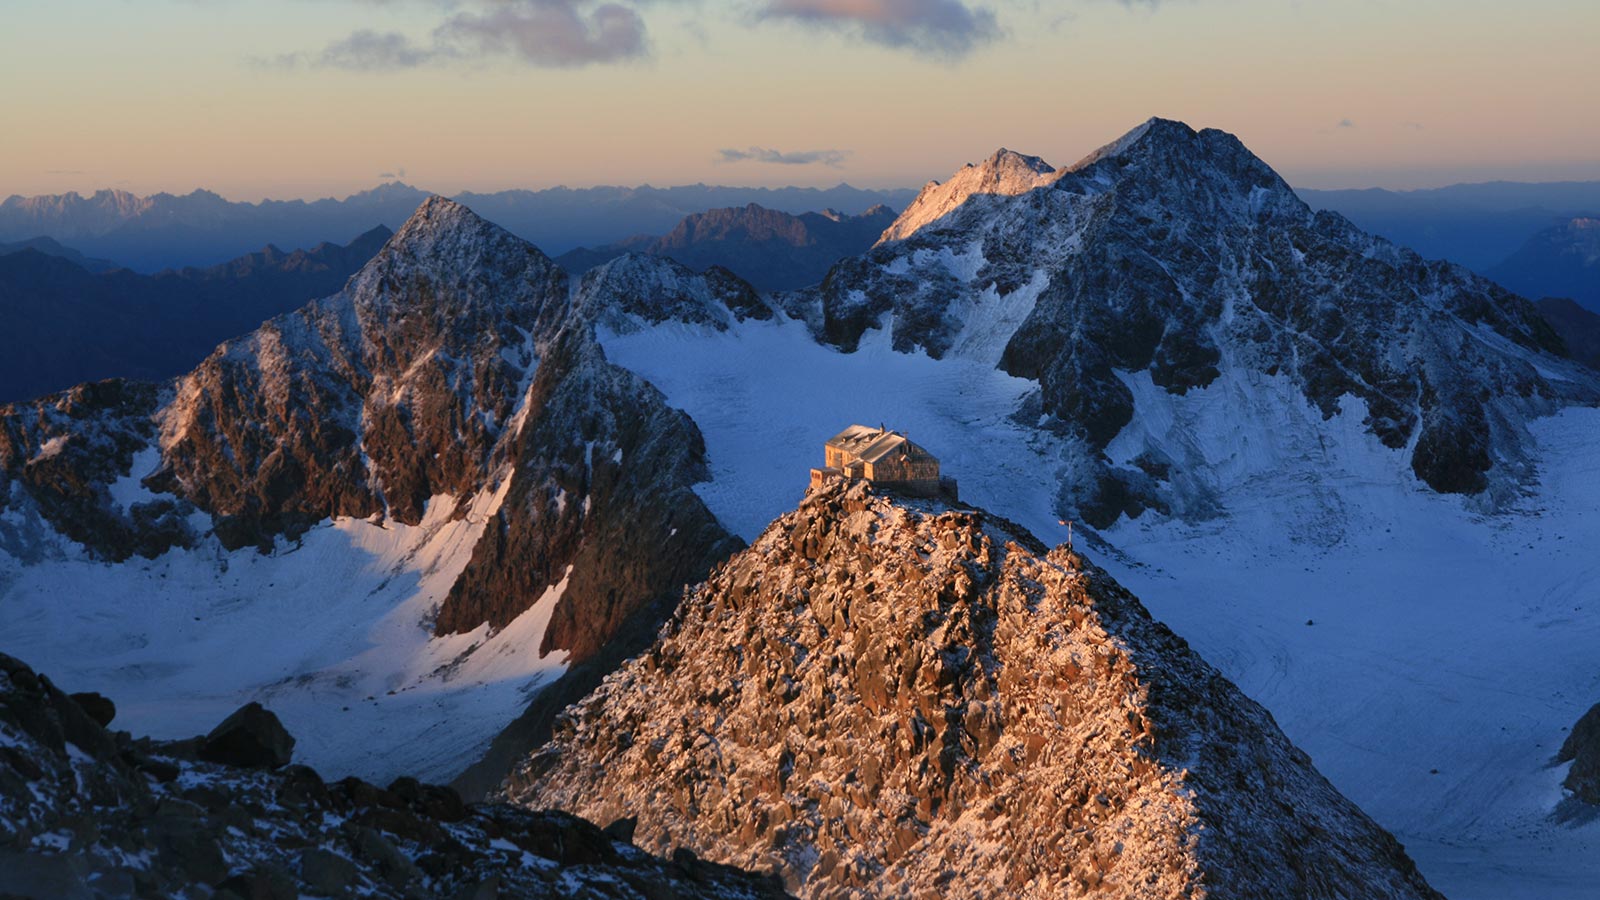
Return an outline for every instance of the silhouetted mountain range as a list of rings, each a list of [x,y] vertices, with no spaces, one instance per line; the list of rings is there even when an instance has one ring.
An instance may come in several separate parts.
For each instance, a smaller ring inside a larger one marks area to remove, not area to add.
[[[0,333],[0,402],[23,399],[83,382],[116,376],[156,380],[174,376],[194,367],[218,342],[252,329],[266,319],[338,290],[384,243],[392,232],[380,225],[345,245],[322,244],[310,250],[283,251],[273,246],[214,267],[181,269],[146,276],[124,268],[101,273],[81,267],[72,251],[50,254],[34,246],[0,256],[0,312],[7,326]]]
[[[52,238],[41,236],[22,241],[7,243],[0,243],[0,257],[28,250],[33,250],[45,255],[65,259],[85,270],[96,273],[110,271],[121,267],[112,261],[87,257],[76,250],[65,246]]]

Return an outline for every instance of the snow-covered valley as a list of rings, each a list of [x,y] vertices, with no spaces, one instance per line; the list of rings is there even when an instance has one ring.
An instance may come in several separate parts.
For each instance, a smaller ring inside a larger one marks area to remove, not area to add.
[[[227,552],[210,537],[201,547],[118,564],[93,560],[63,540],[59,557],[24,566],[10,556],[0,558],[0,609],[7,652],[34,663],[72,690],[96,690],[116,700],[119,727],[173,740],[202,734],[252,698],[272,708],[299,740],[299,757],[333,777],[354,774],[384,782],[402,774],[445,780],[469,765],[533,692],[565,670],[563,651],[541,659],[537,651],[560,592],[559,585],[506,628],[433,638],[428,617],[456,581],[511,478],[507,472],[498,491],[478,495],[460,518],[450,497],[434,497],[419,525],[340,518],[311,529],[299,542],[282,542],[270,555],[248,548]]]
[[[1533,423],[1541,457],[1538,486],[1509,513],[1483,516],[1461,498],[1428,492],[1414,477],[1402,451],[1387,449],[1363,429],[1359,402],[1327,422],[1282,378],[1228,371],[1215,385],[1177,398],[1125,374],[1136,395],[1136,420],[1108,450],[1113,457],[1149,439],[1199,455],[1225,508],[1195,525],[1151,514],[1104,531],[1088,551],[1205,657],[1268,709],[1332,782],[1405,843],[1432,884],[1454,898],[1579,898],[1592,893],[1600,823],[1562,807],[1562,768],[1550,765],[1566,729],[1600,694],[1593,649],[1600,644],[1600,563],[1586,550],[1600,541],[1600,462],[1589,451],[1600,436],[1600,410],[1575,408]],[[884,330],[867,332],[857,353],[845,354],[815,343],[798,321],[746,322],[726,332],[672,323],[603,339],[610,359],[650,379],[697,422],[706,438],[713,480],[697,488],[719,520],[748,540],[804,494],[806,467],[821,464],[821,442],[852,421],[899,427],[938,456],[967,501],[1022,523],[1050,543],[1066,539],[1052,506],[1057,484],[1072,477],[1073,448],[1044,432],[1015,424],[1008,416],[1033,384],[969,360],[894,353]]]

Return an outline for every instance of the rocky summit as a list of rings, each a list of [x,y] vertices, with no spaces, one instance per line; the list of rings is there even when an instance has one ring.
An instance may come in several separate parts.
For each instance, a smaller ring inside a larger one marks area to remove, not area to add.
[[[554,741],[528,758],[508,779],[502,796],[519,803],[559,807],[593,819],[635,818],[640,845],[660,853],[679,846],[724,863],[776,871],[802,897],[1171,897],[1436,898],[1399,844],[1330,785],[1262,710],[1148,614],[1138,600],[1068,546],[1049,550],[1022,529],[984,511],[873,494],[867,486],[820,488],[687,595],[656,643],[556,721]]]
[[[207,762],[206,740],[159,742],[107,731],[48,679],[12,657],[0,654],[0,896],[46,899],[209,897],[219,900],[291,900],[299,896],[402,898],[708,898],[777,900],[785,895],[777,882],[679,853],[668,861],[642,853],[619,827],[607,831],[569,814],[463,803],[452,790],[403,778],[383,788],[352,778],[329,784],[305,765],[270,772]]]

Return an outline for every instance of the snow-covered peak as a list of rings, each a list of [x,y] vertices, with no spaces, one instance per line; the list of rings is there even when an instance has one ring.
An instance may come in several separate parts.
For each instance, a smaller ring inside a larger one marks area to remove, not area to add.
[[[918,196],[883,234],[879,243],[904,239],[948,215],[975,195],[1014,196],[1050,184],[1057,171],[1039,157],[1025,155],[1002,148],[981,163],[966,165],[945,182],[931,182],[922,189]]]

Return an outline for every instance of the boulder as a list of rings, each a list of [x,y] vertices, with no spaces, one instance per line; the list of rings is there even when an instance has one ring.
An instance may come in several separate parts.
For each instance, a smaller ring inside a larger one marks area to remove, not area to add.
[[[115,717],[116,711],[114,703],[108,698],[98,693],[92,692],[81,692],[68,695],[97,723],[103,727],[108,727]]]
[[[200,757],[206,761],[243,768],[279,768],[290,763],[295,740],[284,728],[276,716],[256,702],[251,702],[228,717],[204,738],[200,748]]]
[[[1596,703],[1580,718],[1563,744],[1557,757],[1558,762],[1572,761],[1572,766],[1563,784],[1580,800],[1590,804],[1600,805],[1600,703]]]
[[[300,875],[303,884],[310,892],[327,896],[339,896],[358,879],[359,871],[357,866],[349,859],[339,854],[320,848],[310,848],[302,854],[300,862]]]

